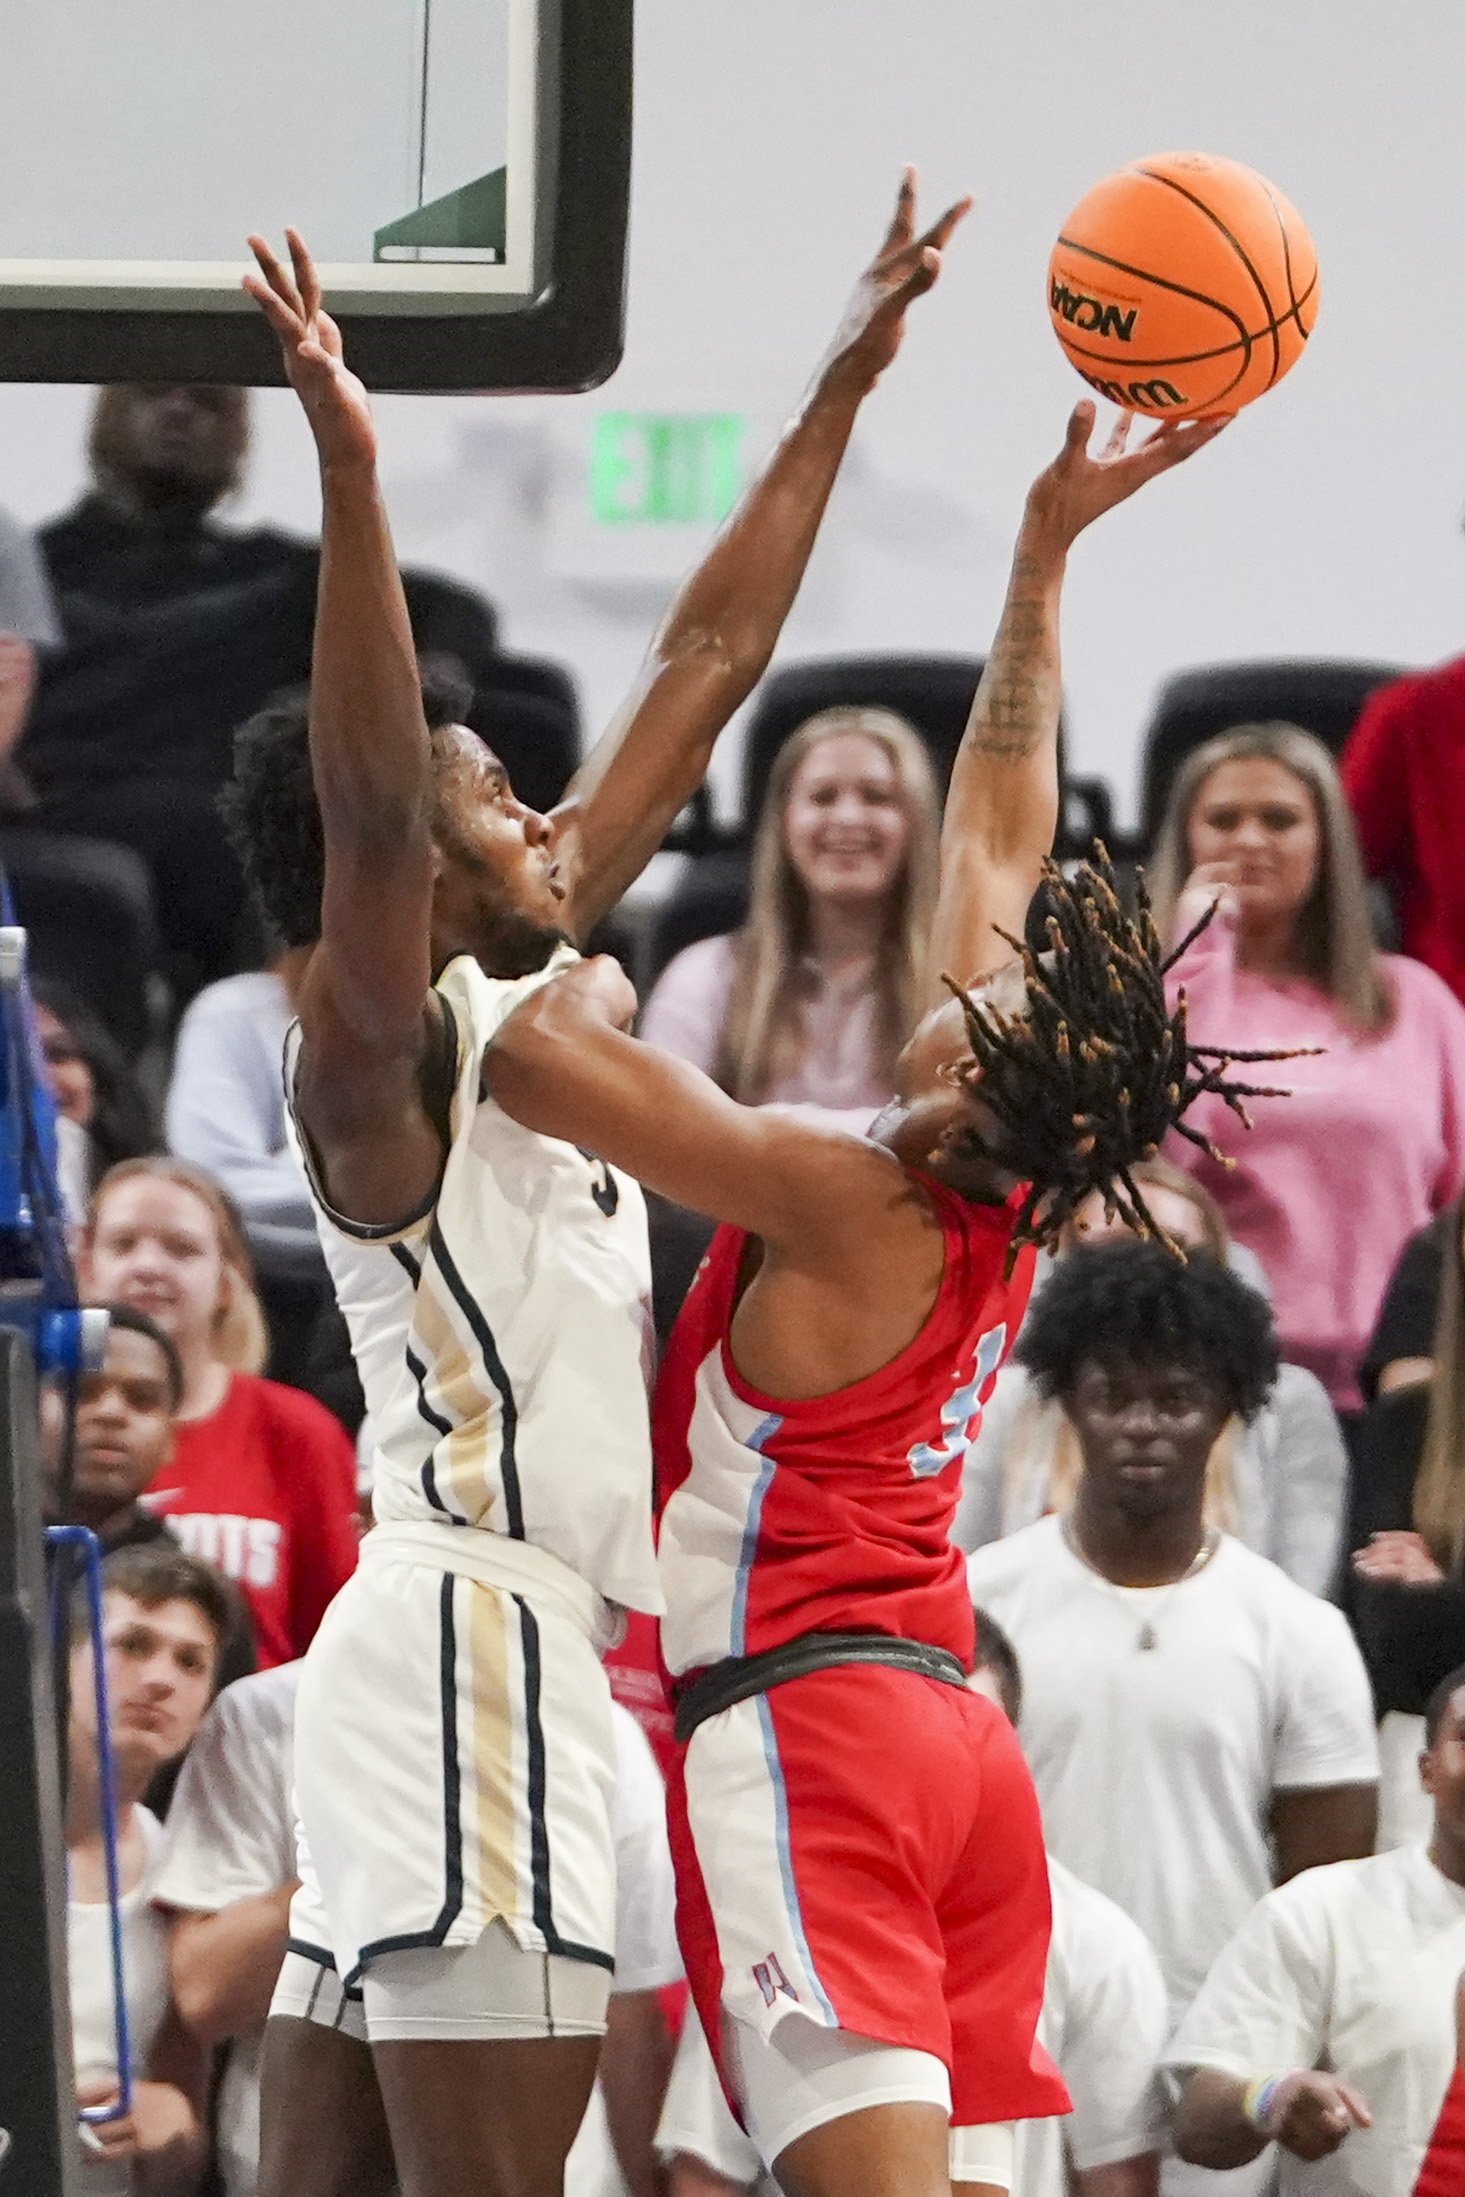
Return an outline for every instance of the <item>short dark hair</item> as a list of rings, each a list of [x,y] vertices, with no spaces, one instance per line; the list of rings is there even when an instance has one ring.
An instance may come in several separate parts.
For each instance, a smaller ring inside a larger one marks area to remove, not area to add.
[[[235,733],[233,777],[219,795],[219,810],[273,943],[281,950],[314,944],[319,939],[324,875],[324,842],[309,752],[309,688],[299,687],[279,692]],[[427,657],[419,663],[423,710],[430,733],[462,721],[472,701],[472,688],[453,658]]]
[[[1020,1666],[1014,1645],[1003,1627],[980,1606],[974,1605],[975,1635],[974,1669],[990,1670],[996,1677],[1004,1709],[1011,1723],[1016,1725],[1020,1716],[1022,1701],[1022,1682]]]
[[[157,1346],[166,1363],[171,1408],[176,1413],[183,1400],[185,1381],[181,1357],[174,1342],[150,1316],[129,1305],[113,1302],[99,1307],[108,1313],[110,1330],[121,1330],[142,1335]]]
[[[1426,1747],[1432,1750],[1438,1742],[1441,1729],[1451,1701],[1456,1692],[1465,1687],[1465,1663],[1450,1672],[1436,1685],[1429,1698],[1425,1713],[1425,1727]]]
[[[102,1593],[122,1593],[151,1610],[173,1601],[184,1601],[196,1608],[214,1634],[217,1657],[236,1618],[236,1605],[232,1590],[212,1567],[191,1555],[166,1536],[154,1541],[121,1547],[104,1558],[101,1570]],[[72,1639],[77,1642],[87,1636],[89,1621],[85,1591],[80,1589],[72,1597]]]
[[[1070,1397],[1084,1363],[1180,1364],[1213,1377],[1234,1411],[1248,1421],[1258,1414],[1278,1374],[1278,1355],[1269,1307],[1259,1294],[1208,1257],[1182,1264],[1158,1243],[1119,1239],[1079,1250],[1058,1262],[1033,1301],[1013,1354],[1031,1374],[1038,1392],[1047,1399]]]

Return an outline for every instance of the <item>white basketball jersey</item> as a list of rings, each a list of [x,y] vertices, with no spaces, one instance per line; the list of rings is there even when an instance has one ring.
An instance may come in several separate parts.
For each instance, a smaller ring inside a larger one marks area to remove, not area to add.
[[[475,1529],[544,1550],[567,1565],[610,1603],[653,1613],[661,1608],[654,1558],[647,1390],[651,1354],[650,1273],[644,1201],[638,1185],[571,1145],[518,1126],[487,1094],[483,1056],[513,1009],[576,958],[566,946],[536,975],[516,980],[491,979],[466,955],[451,961],[435,987],[457,1041],[449,1152],[439,1188],[430,1204],[400,1227],[375,1228],[346,1221],[326,1204],[291,1104],[290,1135],[310,1181],[324,1253],[349,1334],[375,1436],[373,1509],[379,1522],[430,1520],[446,1528]],[[292,1102],[300,1043],[298,1024],[286,1040],[286,1090]]]

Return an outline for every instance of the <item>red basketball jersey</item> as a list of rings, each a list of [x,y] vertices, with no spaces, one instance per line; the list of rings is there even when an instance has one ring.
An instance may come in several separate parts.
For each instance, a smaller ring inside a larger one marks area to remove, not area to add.
[[[945,1647],[971,1668],[975,1634],[962,1554],[948,1542],[965,1451],[1025,1308],[1034,1254],[1024,1249],[1009,1280],[1002,1278],[1022,1190],[1001,1206],[976,1205],[920,1175],[944,1230],[944,1269],[937,1299],[916,1339],[878,1372],[831,1394],[808,1400],[778,1400],[755,1391],[733,1367],[728,1334],[745,1234],[719,1229],[667,1344],[652,1414],[661,1512],[660,1560],[668,1613],[662,1624],[663,1658],[673,1674],[770,1649],[808,1631],[875,1631]]]

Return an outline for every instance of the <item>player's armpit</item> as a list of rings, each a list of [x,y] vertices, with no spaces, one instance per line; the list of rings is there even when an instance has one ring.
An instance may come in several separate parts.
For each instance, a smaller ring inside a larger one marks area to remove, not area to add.
[[[679,1205],[734,1224],[795,1255],[844,1238],[867,1216],[900,1196],[904,1184],[898,1161],[857,1138],[772,1111],[740,1106],[692,1066],[626,1035],[615,1023],[624,1010],[615,989],[620,974],[593,960],[579,965],[538,990],[506,1023],[484,1060],[487,1082],[494,1099],[522,1125],[593,1152]]]
[[[412,1031],[394,1043],[367,1036],[341,1012],[324,944],[311,960],[300,996],[301,1047],[293,1097],[320,1195],[330,1209],[348,1221],[369,1227],[396,1228],[420,1213],[434,1195],[446,1159],[448,1114],[457,1052],[436,993],[421,994]]]

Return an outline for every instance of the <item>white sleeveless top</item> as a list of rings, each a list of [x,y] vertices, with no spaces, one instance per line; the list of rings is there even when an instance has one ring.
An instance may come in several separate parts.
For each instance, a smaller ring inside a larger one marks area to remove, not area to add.
[[[378,1522],[420,1522],[503,1537],[556,1557],[610,1603],[651,1613],[661,1610],[652,1541],[652,1485],[647,1396],[651,1349],[650,1270],[644,1202],[639,1186],[575,1147],[518,1126],[488,1095],[481,1068],[484,1053],[513,1009],[577,957],[563,946],[541,972],[518,980],[490,979],[468,955],[453,959],[435,985],[457,1042],[449,1151],[439,1187],[426,1207],[398,1227],[376,1228],[344,1220],[327,1205],[292,1105],[301,1038],[298,1023],[288,1033],[285,1055],[289,1134],[310,1182],[324,1254],[349,1333],[375,1438],[373,1512]]]

